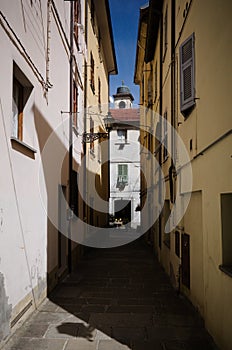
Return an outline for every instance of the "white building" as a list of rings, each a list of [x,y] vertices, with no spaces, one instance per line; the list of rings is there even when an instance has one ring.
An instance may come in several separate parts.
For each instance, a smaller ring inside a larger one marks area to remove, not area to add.
[[[83,121],[84,95],[84,66],[86,49],[83,25],[85,21],[84,0],[69,2],[61,0],[51,1],[15,1],[1,0],[0,25],[0,45],[1,49],[0,82],[0,146],[2,155],[0,159],[1,174],[0,179],[0,295],[0,348],[3,340],[10,334],[11,329],[22,317],[35,308],[46,295],[48,286],[52,289],[67,269],[70,258],[74,259],[79,247],[76,243],[68,244],[67,238],[59,232],[66,233],[68,225],[66,213],[69,188],[68,154],[69,148],[69,120],[72,115],[73,139],[73,175],[77,175],[81,159],[82,147],[81,138]],[[73,4],[74,9],[73,64],[70,77],[70,8]]]
[[[114,104],[115,108],[110,110],[111,114],[114,119],[112,130],[110,133],[110,188],[109,211],[116,219],[122,219],[125,224],[132,228],[137,228],[140,224],[140,211],[136,211],[136,209],[140,203],[140,159],[139,128],[139,110],[132,108],[133,97],[128,87],[123,85],[117,89],[117,92],[114,96]]]

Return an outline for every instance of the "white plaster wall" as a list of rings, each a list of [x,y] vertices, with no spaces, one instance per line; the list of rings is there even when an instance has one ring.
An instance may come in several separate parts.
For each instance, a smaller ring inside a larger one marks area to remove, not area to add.
[[[119,105],[119,104],[121,101],[125,102],[125,108],[132,108],[132,103],[130,98],[127,99],[123,98],[122,99],[118,98],[120,99],[115,99],[114,104],[115,108],[118,108],[116,109],[120,108]]]
[[[139,131],[135,130],[127,130],[127,142],[122,148],[123,142],[122,145],[118,139],[117,130],[112,130],[110,134],[110,213],[114,215],[114,201],[118,199],[124,199],[131,200],[131,226],[135,228],[140,224],[140,212],[136,212],[135,209],[140,202],[140,156],[139,152],[140,150],[140,146],[138,140],[139,135]],[[118,164],[128,164],[128,185],[126,185],[124,189],[120,191],[117,187],[118,168]]]
[[[0,146],[2,153],[0,160],[0,186],[1,190],[0,199],[0,272],[4,277],[4,287],[8,301],[12,306],[13,310],[32,292],[32,288],[40,288],[36,297],[38,300],[46,289],[47,272],[57,267],[57,229],[50,237],[50,250],[47,250],[47,211],[51,210],[54,225],[58,225],[58,183],[67,184],[67,170],[62,175],[59,164],[61,152],[68,149],[68,129],[67,116],[60,111],[69,111],[69,59],[64,42],[61,37],[53,15],[51,15],[51,43],[49,79],[53,86],[48,92],[47,101],[44,95],[44,90],[36,75],[17,47],[9,39],[4,28],[0,26],[1,59],[0,72]],[[32,7],[29,1],[19,2],[5,0],[1,2],[1,10],[12,28],[19,38],[41,75],[45,79],[46,67],[47,1],[41,1],[41,8],[37,6],[40,2],[34,2]],[[12,102],[13,62],[14,60],[34,87],[24,110],[23,141],[36,150],[35,159],[30,158],[24,154],[13,149],[10,140],[12,133]],[[69,3],[59,0],[56,5],[68,39],[69,37]],[[41,163],[41,152],[52,134],[55,140],[50,144],[49,152]],[[80,164],[81,148],[80,138],[74,137],[76,142],[75,146],[76,162]],[[79,108],[83,113],[83,91],[79,89]],[[76,54],[79,67],[84,67],[82,53]],[[78,121],[80,130],[83,124],[81,116]],[[79,75],[83,78],[82,70]]]

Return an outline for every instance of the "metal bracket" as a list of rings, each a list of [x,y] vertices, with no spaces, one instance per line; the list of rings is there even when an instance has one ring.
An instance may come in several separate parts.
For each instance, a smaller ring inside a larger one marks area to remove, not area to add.
[[[85,132],[84,134],[83,132],[82,139],[82,143],[89,143],[93,142],[98,139],[101,138],[106,138],[108,137],[108,133],[104,133],[100,132],[96,133],[89,133]]]

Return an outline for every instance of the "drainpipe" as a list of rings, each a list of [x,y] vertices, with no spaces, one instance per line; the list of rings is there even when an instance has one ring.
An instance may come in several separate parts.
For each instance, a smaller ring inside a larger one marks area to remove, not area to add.
[[[72,168],[73,158],[73,134],[72,127],[73,121],[72,123],[73,111],[73,28],[74,24],[73,13],[73,1],[70,1],[70,90],[70,95],[69,108],[70,112],[69,121],[69,210],[70,216],[69,214],[68,236],[68,266],[69,274],[72,270],[72,247],[71,234],[72,212],[72,174],[73,166]]]
[[[83,180],[83,189],[84,187],[83,196],[83,221],[86,222],[87,222],[87,214],[88,216],[87,209],[88,211],[87,204],[87,199],[86,201],[87,195],[87,158],[86,160],[87,154],[87,147],[85,142],[83,142],[83,152],[84,158],[83,163],[84,161],[83,170],[83,174],[82,172]],[[87,130],[87,63],[85,60],[84,69],[84,132],[88,131]]]
[[[176,80],[175,73],[175,0],[172,0],[171,13],[171,61],[172,59],[171,66],[171,124],[173,128],[173,130],[171,136],[171,144],[172,150],[171,165],[169,169],[169,179],[170,193],[170,197],[171,203],[174,203],[174,191],[173,174],[175,167],[175,146],[176,148],[175,135],[173,131],[175,131],[176,130],[175,99],[176,98],[175,93],[175,85],[176,83],[175,78]]]
[[[163,79],[162,69],[163,61],[163,14],[161,14],[160,17],[160,63],[159,61],[160,69],[160,77],[159,81],[160,87],[160,102],[159,104],[160,126],[159,130],[160,134],[160,141],[162,138],[162,118],[161,120],[163,109],[163,105],[162,107],[163,101],[162,81]],[[159,166],[160,164],[159,173],[159,204],[163,203],[162,202],[162,171],[161,167],[162,159],[162,147],[160,147],[159,150]],[[162,210],[159,217],[159,246],[161,250],[162,244]]]
[[[86,160],[87,154],[87,146],[85,142],[84,141],[83,146],[84,161],[82,177],[83,175],[83,185],[84,189],[83,194],[83,221],[87,223],[87,215],[88,217],[87,209],[88,211],[86,197],[87,199],[87,158]],[[84,68],[84,132],[88,131],[87,130],[87,63],[85,59]],[[88,48],[87,42],[88,40],[88,34],[87,36],[88,28],[88,5],[86,0],[85,3],[85,42]],[[86,231],[83,233],[86,234]]]

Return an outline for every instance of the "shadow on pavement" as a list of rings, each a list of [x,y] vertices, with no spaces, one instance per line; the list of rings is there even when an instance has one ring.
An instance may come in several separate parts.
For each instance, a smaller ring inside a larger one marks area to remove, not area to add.
[[[74,272],[63,281],[50,296],[46,304],[42,306],[41,311],[46,312],[50,307],[55,314],[65,314],[63,321],[51,329],[51,333],[47,332],[46,336],[58,335],[75,339],[78,345],[78,339],[83,338],[89,342],[89,349],[108,350],[112,349],[159,350],[168,349],[173,350],[186,349],[191,350],[200,349],[209,350],[216,349],[211,338],[205,330],[201,319],[190,304],[184,299],[177,295],[176,291],[172,288],[166,275],[143,242],[142,237],[134,242],[117,248],[105,249],[91,249]]]

